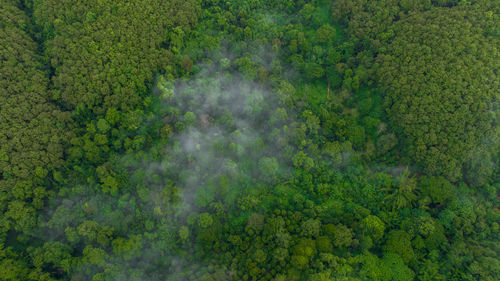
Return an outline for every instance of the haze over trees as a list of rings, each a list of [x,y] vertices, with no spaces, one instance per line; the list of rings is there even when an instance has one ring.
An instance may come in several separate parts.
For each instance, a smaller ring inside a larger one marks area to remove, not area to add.
[[[102,1],[0,0],[0,280],[441,280],[496,280],[500,276],[499,127],[500,8],[494,0],[392,1],[340,0],[261,1],[173,0]]]

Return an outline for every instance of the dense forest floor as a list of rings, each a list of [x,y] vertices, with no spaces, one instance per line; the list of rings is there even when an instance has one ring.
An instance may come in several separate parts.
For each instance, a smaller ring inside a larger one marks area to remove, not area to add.
[[[0,280],[276,280],[497,280],[500,275],[500,125],[500,53],[500,7],[495,0],[237,0],[138,0],[132,1],[0,0]]]

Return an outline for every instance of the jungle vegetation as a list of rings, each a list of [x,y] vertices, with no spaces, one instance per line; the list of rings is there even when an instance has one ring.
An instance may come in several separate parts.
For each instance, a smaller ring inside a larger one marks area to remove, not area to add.
[[[271,281],[382,280],[497,280],[500,275],[500,77],[500,6],[493,0],[137,0],[0,0],[0,280],[80,281],[143,280],[267,280]]]

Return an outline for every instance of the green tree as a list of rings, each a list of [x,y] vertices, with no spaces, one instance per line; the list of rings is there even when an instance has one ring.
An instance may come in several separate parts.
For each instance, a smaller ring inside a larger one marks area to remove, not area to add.
[[[387,236],[387,241],[383,248],[385,253],[389,252],[397,254],[401,257],[403,261],[407,264],[415,258],[414,252],[412,246],[410,239],[410,235],[404,231],[400,230],[394,230],[389,232]]]
[[[392,193],[391,193],[385,197],[390,203],[393,210],[396,210],[404,208],[413,206],[417,198],[416,191],[417,187],[416,180],[409,172],[408,168],[404,168],[406,169],[398,176],[397,180],[397,186],[388,189],[392,189]]]
[[[364,233],[368,235],[373,238],[373,240],[377,241],[381,239],[383,237],[385,229],[385,225],[378,217],[373,215],[369,215],[361,221],[361,227]]]

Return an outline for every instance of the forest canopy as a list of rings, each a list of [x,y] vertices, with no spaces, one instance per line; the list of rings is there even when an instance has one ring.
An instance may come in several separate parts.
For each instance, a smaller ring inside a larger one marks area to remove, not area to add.
[[[101,1],[0,0],[0,280],[93,280],[274,280],[496,280],[500,274],[500,179],[499,175],[500,7],[494,0],[297,0],[173,0]]]

